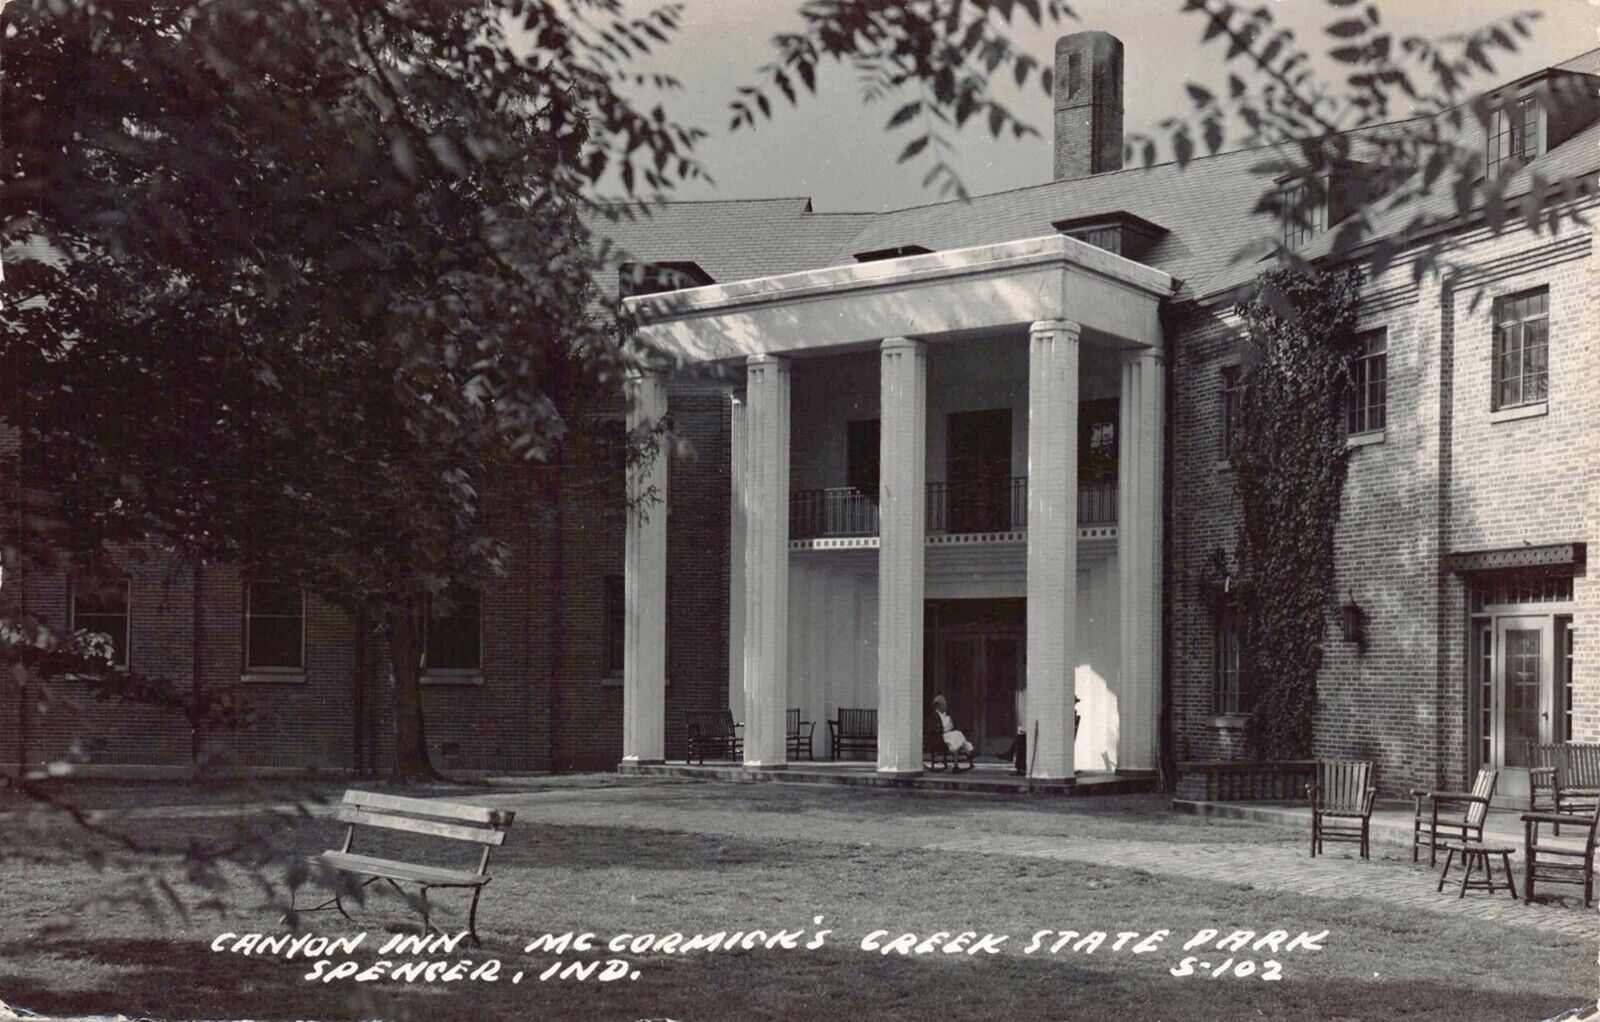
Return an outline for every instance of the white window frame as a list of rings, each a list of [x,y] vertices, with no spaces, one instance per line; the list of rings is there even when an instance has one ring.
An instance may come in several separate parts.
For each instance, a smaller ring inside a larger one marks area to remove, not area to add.
[[[1499,418],[1515,418],[1542,413],[1548,406],[1551,370],[1550,352],[1552,338],[1551,321],[1551,297],[1548,285],[1538,285],[1497,296],[1491,306],[1490,370],[1491,414]],[[1501,373],[1501,339],[1503,326],[1516,328],[1520,371],[1517,375],[1519,394],[1515,402],[1502,402],[1501,390],[1507,380]],[[1527,328],[1529,323],[1543,322],[1543,396],[1529,399],[1527,384],[1530,378],[1526,368],[1528,351]],[[1505,305],[1541,294],[1545,297],[1542,317],[1525,317],[1503,325],[1501,310]]]
[[[120,581],[124,591],[123,662],[112,662],[113,669],[120,672],[130,671],[133,651],[132,642],[132,577],[122,577]],[[78,596],[78,582],[75,578],[69,582],[68,632],[75,632],[79,630],[77,602]]]
[[[1388,368],[1389,343],[1387,326],[1380,326],[1358,331],[1357,335],[1364,347],[1355,359],[1355,366],[1358,370],[1380,357],[1383,365],[1383,423],[1375,426],[1371,424],[1372,406],[1362,404],[1363,399],[1368,396],[1371,380],[1363,374],[1354,380],[1344,411],[1344,426],[1348,443],[1353,447],[1381,442],[1385,437],[1388,423],[1390,379]],[[1382,340],[1382,352],[1374,354],[1369,351],[1367,346],[1373,337]],[[1353,420],[1360,410],[1363,428],[1359,430],[1353,428]]]

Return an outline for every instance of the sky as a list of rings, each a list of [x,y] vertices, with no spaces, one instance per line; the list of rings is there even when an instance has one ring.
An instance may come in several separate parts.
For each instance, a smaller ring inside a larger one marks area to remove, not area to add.
[[[672,74],[684,83],[681,92],[642,97],[663,104],[675,119],[710,131],[697,153],[716,184],[693,183],[676,189],[675,199],[809,196],[818,211],[882,210],[938,201],[938,193],[921,185],[927,162],[896,165],[896,156],[912,136],[905,129],[886,134],[883,124],[898,103],[864,104],[849,66],[824,67],[817,93],[792,109],[779,97],[774,118],[753,130],[728,131],[729,103],[738,87],[756,80],[756,70],[770,58],[774,33],[799,28],[798,0],[686,0],[682,28],[671,44],[639,62],[636,69]],[[1203,17],[1181,13],[1183,0],[1071,0],[1076,20],[1039,27],[1029,22],[1013,34],[1013,42],[1044,61],[1052,60],[1054,39],[1069,32],[1095,28],[1115,34],[1125,46],[1125,131],[1153,132],[1161,119],[1189,109],[1184,84],[1221,85],[1227,74],[1222,43],[1201,44]],[[1600,46],[1600,0],[1376,0],[1386,25],[1395,32],[1438,38],[1531,9],[1543,13],[1519,52],[1496,60],[1495,82],[1510,79]],[[970,192],[981,194],[1041,183],[1051,178],[1051,105],[1035,81],[1026,92],[1011,88],[1000,93],[1042,137],[996,141],[976,124],[961,135],[955,164]],[[1323,27],[1342,15],[1325,0],[1259,0],[1270,4],[1275,19],[1320,59],[1317,68],[1330,73],[1339,66],[1320,54],[1330,44]],[[648,0],[626,0],[632,12],[654,6]]]

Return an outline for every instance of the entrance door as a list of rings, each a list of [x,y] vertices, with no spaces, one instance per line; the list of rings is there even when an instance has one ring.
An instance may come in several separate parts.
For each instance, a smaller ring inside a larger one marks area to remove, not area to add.
[[[951,413],[948,418],[947,475],[947,532],[970,533],[1004,531],[1010,528],[1010,492],[1012,444],[1012,410],[1006,408],[979,411]]]
[[[1554,621],[1550,616],[1507,616],[1494,618],[1490,695],[1491,705],[1485,708],[1489,733],[1488,764],[1501,770],[1498,793],[1525,805],[1529,789],[1529,743],[1554,741]]]
[[[990,632],[948,634],[938,641],[936,658],[932,665],[933,683],[925,687],[927,706],[924,712],[931,712],[931,698],[939,694],[946,696],[955,726],[963,731],[981,754],[987,755],[1009,747],[1014,739],[1017,725],[1017,689],[1022,676],[1024,643],[1021,635]]]

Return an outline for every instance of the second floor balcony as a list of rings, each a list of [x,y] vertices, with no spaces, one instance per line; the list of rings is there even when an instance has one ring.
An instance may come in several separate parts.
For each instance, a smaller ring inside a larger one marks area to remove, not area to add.
[[[926,528],[930,535],[1020,532],[1027,528],[1028,477],[1020,476],[996,483],[930,483],[926,492]],[[865,537],[879,534],[878,495],[847,487],[793,491],[790,496],[790,540],[832,537]],[[1078,489],[1078,521],[1080,526],[1112,525],[1117,521],[1117,482],[1080,482]]]

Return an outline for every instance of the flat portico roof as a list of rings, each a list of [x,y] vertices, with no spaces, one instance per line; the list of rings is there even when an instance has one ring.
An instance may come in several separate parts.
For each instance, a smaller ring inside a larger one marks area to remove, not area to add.
[[[1018,241],[818,269],[627,299],[625,304],[641,321],[639,341],[682,365],[759,354],[781,355],[900,337],[935,339],[944,335],[1028,325],[1046,319],[1078,322],[1093,340],[1114,346],[1135,347],[1160,344],[1159,307],[1176,288],[1172,276],[1064,235],[1054,234]]]

